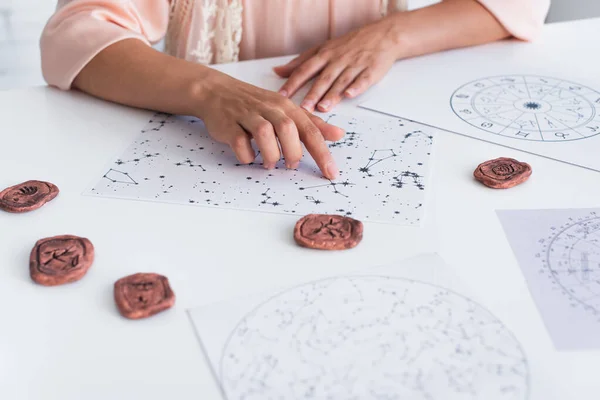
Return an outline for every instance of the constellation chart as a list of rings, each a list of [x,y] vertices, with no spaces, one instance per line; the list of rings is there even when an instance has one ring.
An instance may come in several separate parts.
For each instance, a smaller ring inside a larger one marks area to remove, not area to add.
[[[132,145],[107,167],[107,171],[86,194],[92,195],[132,199],[304,215],[310,213],[336,213],[366,220],[412,225],[419,225],[424,213],[425,193],[435,129],[393,118],[376,118],[358,119],[330,113],[326,119],[347,131],[343,140],[328,144],[340,170],[340,177],[334,181],[324,179],[311,157],[305,154],[298,170],[286,170],[284,160],[279,161],[274,170],[268,171],[262,168],[262,160],[259,151],[254,162],[247,165],[240,165],[228,147],[213,141],[199,119],[158,113],[152,118]]]
[[[597,337],[600,333],[600,210],[586,210],[558,210],[498,211],[499,215],[531,290],[557,348],[562,349],[587,348],[587,347],[600,348],[600,341]],[[531,229],[525,230],[531,232],[527,237],[516,231],[523,228],[523,224],[535,224],[532,233]],[[516,221],[521,218],[522,222]]]
[[[457,116],[474,127],[491,133],[518,139],[538,141],[566,141],[583,139],[600,134],[600,93],[590,88],[569,81],[553,78],[529,75],[507,75],[480,79],[462,86],[452,95],[451,102],[452,109]]]
[[[523,400],[529,397],[529,376],[527,360],[519,343],[501,321],[473,300],[446,288],[417,280],[387,275],[351,275],[332,277],[304,284],[281,292],[258,303],[236,302],[237,308],[250,309],[231,329],[230,333],[218,341],[223,343],[222,349],[209,349],[209,359],[218,378],[225,398],[231,400],[254,398],[275,399],[374,399],[451,400],[498,399]],[[192,311],[191,318],[205,346],[211,346],[216,335],[209,332],[212,328],[208,322],[215,314],[214,309],[211,317]]]

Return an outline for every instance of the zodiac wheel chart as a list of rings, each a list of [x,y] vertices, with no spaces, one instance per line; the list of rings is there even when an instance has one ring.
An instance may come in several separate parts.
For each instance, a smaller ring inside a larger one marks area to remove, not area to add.
[[[494,315],[470,299],[445,288],[418,281],[388,276],[342,276],[303,284],[278,294],[259,305],[239,322],[230,335],[223,349],[218,373],[223,391],[228,400],[251,399],[365,399],[462,400],[486,399],[523,400],[529,398],[529,371],[527,359],[517,339]]]
[[[596,316],[600,317],[600,217],[592,212],[588,217],[570,218],[568,222],[559,227],[551,227],[551,234],[546,238],[539,240],[543,250],[535,256],[541,258],[543,267],[542,272],[547,274],[548,278],[561,289],[571,302],[573,307],[582,307]]]
[[[554,78],[530,75],[507,75],[484,78],[465,84],[454,92],[450,101],[453,112],[464,121],[478,129],[506,137],[532,141],[555,142],[578,140],[591,137],[600,133],[600,92],[572,82]]]

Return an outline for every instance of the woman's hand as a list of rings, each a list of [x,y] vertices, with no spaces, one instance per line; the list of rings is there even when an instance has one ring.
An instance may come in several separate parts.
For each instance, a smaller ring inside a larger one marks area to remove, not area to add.
[[[383,77],[396,60],[452,49],[476,45],[510,37],[509,33],[497,19],[477,0],[450,0],[407,12],[399,12],[393,13],[382,19],[338,38],[329,41],[320,46],[308,50],[287,64],[273,69],[277,74],[289,80],[281,88],[281,94],[289,97],[312,78],[316,79],[301,105],[310,112],[316,107],[321,111],[328,111],[344,97],[352,98],[362,93]],[[524,4],[523,11],[527,8]]]
[[[344,134],[343,130],[327,123],[294,104],[291,100],[275,92],[265,90],[235,79],[215,70],[213,75],[199,82],[195,90],[200,101],[195,114],[203,120],[211,136],[219,142],[228,144],[232,149],[241,163],[251,163],[255,158],[255,153],[251,145],[251,139],[254,139],[260,151],[265,169],[273,169],[283,154],[287,168],[293,169],[297,168],[302,156],[302,142],[327,179],[335,179],[339,173],[325,140],[334,141],[341,139]]]
[[[317,77],[310,90],[300,105],[311,113],[316,107],[320,111],[325,112],[341,101],[343,97],[353,98],[364,92],[383,77],[391,67],[398,57],[398,43],[397,36],[394,32],[394,20],[386,18],[329,41],[320,46],[308,50],[287,64],[273,68],[276,74],[289,80],[281,87],[280,93],[285,96],[290,97],[311,79]]]

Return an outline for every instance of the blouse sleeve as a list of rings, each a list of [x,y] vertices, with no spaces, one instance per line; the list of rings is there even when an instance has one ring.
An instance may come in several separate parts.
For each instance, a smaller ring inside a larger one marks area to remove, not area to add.
[[[59,0],[55,14],[49,20],[42,33],[40,41],[42,70],[44,78],[49,84],[66,90],[70,88],[73,81],[80,71],[101,51],[112,44],[125,39],[132,38],[138,39],[149,45],[160,40],[166,32],[169,15],[169,0]]]
[[[550,0],[479,0],[479,2],[491,12],[502,25],[515,37],[524,40],[532,40],[538,35],[544,23],[550,7]]]

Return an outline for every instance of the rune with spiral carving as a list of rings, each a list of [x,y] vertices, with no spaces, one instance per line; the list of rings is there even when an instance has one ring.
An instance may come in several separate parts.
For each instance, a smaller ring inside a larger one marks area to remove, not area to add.
[[[301,246],[315,249],[328,250],[340,250],[353,248],[358,245],[362,239],[363,231],[363,225],[360,221],[347,217],[336,215],[310,214],[297,221],[294,231],[294,239]]]
[[[505,189],[513,187],[526,181],[532,173],[531,166],[525,162],[521,162],[511,158],[498,158],[496,159],[487,161],[479,165],[474,172],[475,179],[488,187],[498,189]]]

